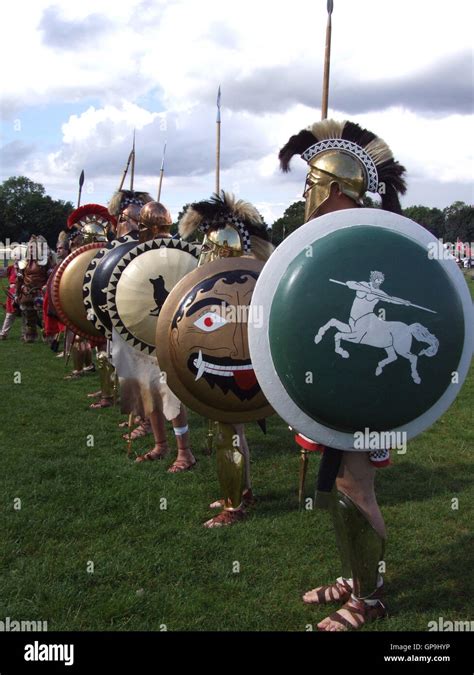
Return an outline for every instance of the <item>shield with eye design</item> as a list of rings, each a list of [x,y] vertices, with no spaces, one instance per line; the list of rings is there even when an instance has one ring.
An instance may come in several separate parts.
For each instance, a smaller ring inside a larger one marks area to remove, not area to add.
[[[194,270],[181,280],[168,296],[162,308],[157,325],[157,356],[162,370],[166,372],[168,385],[175,394],[186,406],[210,419],[228,423],[235,423],[259,420],[271,415],[273,411],[263,394],[254,372],[249,353],[247,333],[249,321],[257,323],[260,319],[257,306],[250,310],[250,303],[255,285],[264,263],[252,258],[240,257],[215,260]]]

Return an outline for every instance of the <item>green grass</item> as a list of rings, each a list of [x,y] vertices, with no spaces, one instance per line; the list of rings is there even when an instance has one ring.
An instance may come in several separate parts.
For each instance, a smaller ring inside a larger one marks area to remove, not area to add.
[[[276,417],[269,419],[266,437],[253,424],[248,426],[254,488],[260,500],[245,524],[208,532],[201,525],[210,515],[207,504],[219,495],[214,458],[202,455],[207,424],[200,417],[191,414],[192,443],[199,460],[195,471],[173,476],[165,472],[168,461],[136,465],[128,458],[117,424],[121,418],[117,410],[89,411],[86,393],[97,388],[97,376],[69,382],[63,381],[64,365],[43,344],[25,345],[19,342],[19,325],[17,321],[8,340],[0,343],[0,363],[2,399],[1,488],[2,557],[0,583],[0,619],[47,620],[49,630],[159,630],[163,623],[170,630],[267,630],[303,631],[326,615],[326,610],[307,607],[300,602],[301,593],[338,575],[338,562],[330,524],[324,511],[297,511],[298,453],[286,425]],[[472,374],[455,403],[437,424],[410,444],[406,455],[393,455],[393,467],[377,472],[377,491],[389,532],[386,580],[391,618],[363,630],[426,630],[430,620],[472,620],[474,547],[472,533],[474,491],[472,409],[474,386]],[[308,496],[313,491],[318,459],[311,457],[307,485]],[[151,447],[149,439],[135,443],[137,452]],[[86,447],[87,434],[94,434],[94,448]],[[22,384],[12,383],[15,371],[21,371]],[[451,510],[452,499],[459,498],[459,510]],[[21,510],[14,510],[14,498],[21,498]],[[87,573],[88,560],[94,562],[94,574]],[[161,498],[167,499],[167,510],[159,510]],[[240,573],[233,573],[233,563],[240,562]]]

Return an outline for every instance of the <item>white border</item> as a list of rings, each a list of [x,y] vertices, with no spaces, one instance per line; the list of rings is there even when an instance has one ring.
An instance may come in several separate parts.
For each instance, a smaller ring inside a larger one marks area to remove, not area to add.
[[[327,446],[345,450],[358,451],[353,447],[355,434],[337,431],[316,422],[303,412],[290,398],[279,378],[272,360],[269,339],[269,319],[271,306],[275,291],[289,264],[305,247],[328,234],[349,227],[369,226],[380,227],[405,235],[426,248],[428,257],[428,244],[435,243],[439,249],[439,241],[429,232],[408,218],[379,209],[348,209],[327,214],[310,221],[291,234],[272,254],[258,278],[251,304],[261,306],[263,314],[263,324],[257,327],[255,323],[249,323],[248,332],[250,353],[255,372],[263,393],[276,412],[293,428],[308,437]],[[468,372],[472,356],[474,337],[474,312],[470,293],[462,273],[453,259],[437,260],[458,291],[463,310],[465,326],[465,343],[458,366],[459,384],[451,384],[437,402],[428,410],[416,419],[403,426],[388,431],[406,432],[408,440],[415,437],[434,423],[450,406],[459,392]]]

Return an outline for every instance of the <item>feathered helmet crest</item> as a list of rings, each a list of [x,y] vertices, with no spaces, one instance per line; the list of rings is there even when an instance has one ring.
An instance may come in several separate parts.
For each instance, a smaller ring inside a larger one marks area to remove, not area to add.
[[[389,146],[373,133],[350,121],[323,120],[314,124],[291,137],[279,154],[281,169],[285,172],[290,171],[290,161],[295,154],[299,154],[312,167],[317,166],[320,156],[332,153],[334,170],[325,168],[326,173],[331,173],[343,181],[347,178],[349,183],[353,178],[338,174],[336,169],[343,165],[333,159],[350,157],[359,168],[362,183],[355,188],[360,199],[366,191],[381,194],[382,208],[399,213],[401,209],[398,195],[407,192],[404,177],[406,169],[395,160]],[[348,192],[349,196],[354,198],[353,194]]]
[[[153,200],[150,194],[146,192],[140,192],[122,189],[115,192],[108,205],[108,210],[113,216],[118,217],[127,206],[134,204],[141,207]]]
[[[105,228],[111,224],[113,228],[116,224],[116,220],[114,216],[110,214],[107,208],[98,204],[86,204],[74,210],[69,216],[67,222],[68,229],[76,228],[77,229],[82,229],[83,227],[92,223],[97,224]]]
[[[234,195],[222,190],[219,195],[214,193],[210,199],[191,204],[186,211],[179,224],[179,233],[181,237],[187,238],[197,229],[205,233],[211,230],[222,229],[229,225],[233,226],[239,233],[242,242],[243,254],[249,254],[251,247],[249,238],[254,236],[267,241],[269,239],[267,229],[261,216],[257,210],[252,204],[241,199],[237,200]]]

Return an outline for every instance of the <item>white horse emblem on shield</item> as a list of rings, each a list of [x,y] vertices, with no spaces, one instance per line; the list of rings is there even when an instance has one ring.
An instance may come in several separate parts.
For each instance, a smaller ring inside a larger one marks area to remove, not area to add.
[[[408,325],[399,321],[384,321],[374,313],[375,306],[380,302],[409,306],[429,312],[436,313],[432,310],[396,297],[390,296],[379,288],[385,279],[383,272],[374,271],[370,273],[370,282],[339,281],[330,278],[331,282],[343,285],[357,293],[352,305],[348,324],[333,318],[319,329],[314,341],[317,345],[329,329],[335,327],[337,331],[334,337],[335,345],[335,352],[344,358],[349,358],[349,353],[341,347],[341,341],[372,346],[384,349],[388,356],[379,362],[375,372],[376,377],[381,375],[384,367],[401,356],[409,360],[411,367],[411,375],[414,382],[420,385],[421,379],[417,370],[417,358],[424,355],[430,357],[437,355],[439,341],[426,327],[419,323]],[[429,345],[418,354],[412,354],[411,349],[413,338]]]

